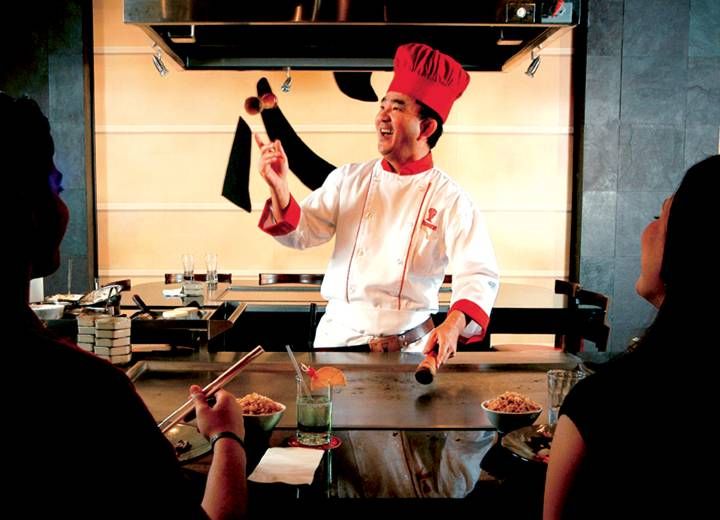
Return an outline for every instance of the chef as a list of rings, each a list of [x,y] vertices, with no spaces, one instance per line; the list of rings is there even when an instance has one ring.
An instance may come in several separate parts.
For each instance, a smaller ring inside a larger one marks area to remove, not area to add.
[[[316,333],[314,348],[366,345],[372,351],[436,351],[439,365],[455,354],[458,342],[476,342],[484,336],[498,289],[498,273],[494,252],[482,215],[469,196],[444,171],[435,166],[431,151],[440,137],[452,104],[468,86],[469,76],[456,60],[426,45],[416,43],[399,46],[394,59],[394,76],[375,119],[380,159],[341,166],[330,173],[323,185],[298,204],[288,189],[289,162],[280,141],[266,142],[255,136],[261,151],[260,172],[270,189],[271,196],[262,212],[259,227],[286,246],[302,249],[322,244],[335,237],[335,245],[320,292],[329,301]],[[429,314],[438,312],[438,293],[448,265],[453,275],[451,304],[445,321],[435,328]]]

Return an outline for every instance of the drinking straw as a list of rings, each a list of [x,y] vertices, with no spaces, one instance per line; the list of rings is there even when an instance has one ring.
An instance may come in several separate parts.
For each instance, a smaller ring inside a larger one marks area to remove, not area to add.
[[[303,391],[307,397],[311,397],[311,392],[304,380],[302,372],[292,351],[290,345],[286,345],[285,347],[288,353],[290,359],[295,370],[297,374],[297,378],[300,380],[302,387]]]

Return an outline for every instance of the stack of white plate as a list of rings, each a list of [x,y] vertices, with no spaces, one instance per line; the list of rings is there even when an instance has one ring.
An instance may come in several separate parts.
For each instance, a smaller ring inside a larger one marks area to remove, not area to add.
[[[132,357],[132,350],[130,338],[131,332],[131,322],[129,318],[125,317],[111,317],[109,318],[100,318],[95,321],[95,346],[94,351],[96,355],[109,361],[114,364],[124,364],[130,362]]]

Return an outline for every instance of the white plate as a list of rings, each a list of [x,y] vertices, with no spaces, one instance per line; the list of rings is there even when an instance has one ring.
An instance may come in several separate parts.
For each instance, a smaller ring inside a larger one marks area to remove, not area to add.
[[[525,427],[512,431],[505,435],[501,441],[502,446],[507,449],[520,458],[528,461],[542,463],[547,463],[547,458],[537,454],[539,450],[549,448],[554,434],[554,427],[547,424],[539,424]]]
[[[166,436],[175,449],[178,459],[181,463],[190,461],[209,453],[211,449],[209,442],[204,437],[194,426],[185,424],[178,424],[166,432]],[[180,443],[189,443],[185,448],[181,448]]]

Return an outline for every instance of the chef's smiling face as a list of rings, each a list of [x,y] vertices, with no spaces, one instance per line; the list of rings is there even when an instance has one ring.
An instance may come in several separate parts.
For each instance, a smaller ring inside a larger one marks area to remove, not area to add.
[[[380,108],[375,121],[378,138],[378,150],[383,157],[394,166],[421,158],[428,152],[423,147],[424,140],[419,140],[421,130],[420,107],[412,97],[397,92],[389,91],[381,101]]]

